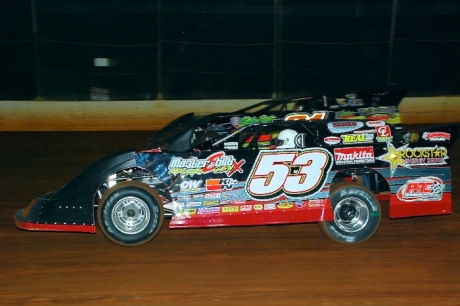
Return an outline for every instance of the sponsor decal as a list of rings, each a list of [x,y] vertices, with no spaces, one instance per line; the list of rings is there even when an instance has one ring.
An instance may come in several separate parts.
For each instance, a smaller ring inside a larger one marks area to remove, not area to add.
[[[177,199],[190,199],[191,197],[191,195],[181,195],[177,196]]]
[[[241,127],[254,124],[264,123],[268,123],[273,122],[275,118],[277,117],[273,115],[269,116],[265,115],[258,117],[253,116],[255,117],[246,116],[241,118],[239,117],[232,117],[230,120],[231,125],[234,127]]]
[[[179,214],[184,215],[193,215],[197,213],[197,209],[183,209],[181,210],[180,210]]]
[[[278,204],[277,203],[277,208],[280,209],[289,209],[293,207],[295,205],[291,202],[286,201]]]
[[[220,200],[219,203],[219,205],[226,205],[230,203],[230,201],[228,200]]]
[[[314,200],[309,200],[308,205],[308,207],[312,208],[323,207],[325,206],[326,200],[324,199],[312,199]]]
[[[327,116],[328,113],[324,111],[316,111],[318,112],[314,112],[311,114],[301,112],[299,113],[292,113],[285,116],[284,119],[286,121],[295,121],[302,120],[300,121],[315,120],[324,120]]]
[[[232,190],[234,186],[238,181],[234,179],[230,178],[225,178],[223,179],[210,179],[206,180],[206,190],[209,191],[219,191]]]
[[[198,207],[202,205],[202,202],[187,202],[186,205],[188,207]]]
[[[374,134],[366,133],[362,134],[351,134],[341,135],[343,145],[344,144],[352,144],[365,143],[369,143],[373,142],[374,136]]]
[[[329,122],[327,125],[329,131],[335,134],[338,134],[350,132],[358,129],[364,126],[364,122],[354,121],[339,121],[337,122]]]
[[[214,206],[218,205],[218,201],[205,201],[201,203],[205,206]]]
[[[240,211],[243,212],[251,211],[252,209],[252,205],[241,205],[240,207]]]
[[[445,186],[440,178],[431,176],[421,177],[414,180],[409,180],[397,191],[396,195],[399,200],[407,202],[422,201],[438,201],[442,200],[443,191]]]
[[[447,163],[446,160],[448,157],[446,148],[441,146],[429,147],[422,147],[408,148],[409,144],[404,145],[396,149],[391,142],[387,142],[387,153],[375,158],[379,160],[390,163],[390,171],[392,178],[398,166],[409,168],[412,166],[421,165],[443,165]]]
[[[283,195],[289,198],[306,198],[320,191],[325,183],[327,175],[332,165],[332,157],[330,152],[322,148],[314,148],[301,151],[295,150],[261,150],[258,155],[245,185],[245,189],[247,193],[252,199],[266,201],[277,198]]]
[[[205,196],[203,197],[213,199],[220,198],[221,196],[221,194],[219,193],[208,193],[203,195]]]
[[[359,114],[363,116],[368,118],[371,117],[371,118],[376,116],[379,115],[385,114],[392,118],[396,117],[396,107],[392,106],[388,106],[390,107],[376,107],[362,108],[358,109]]]
[[[305,203],[308,201],[305,201],[299,200],[295,202],[297,208],[301,208],[306,207],[307,204]]]
[[[375,129],[373,130],[358,130],[353,132],[354,134],[358,134],[369,133],[367,134],[371,133],[372,134],[376,132]]]
[[[229,177],[236,172],[244,173],[241,167],[246,161],[243,159],[237,162],[233,155],[228,155],[224,152],[216,152],[208,157],[207,159],[199,159],[195,157],[187,159],[184,159],[180,157],[176,157],[172,159],[168,167],[169,172],[175,175],[180,174],[183,176],[187,176],[200,175],[210,173],[224,173]]]
[[[183,192],[191,192],[200,190],[200,188],[203,182],[202,180],[190,180],[186,181],[182,181],[180,184],[180,191]]]
[[[191,198],[203,198],[204,196],[204,194],[195,194],[191,196],[193,197]]]
[[[341,138],[336,136],[329,136],[324,138],[324,142],[329,145],[332,145],[339,144],[341,140]]]
[[[384,126],[385,124],[385,122],[381,120],[373,120],[375,121],[370,121],[366,122],[366,125],[369,127],[377,127]]]
[[[338,148],[334,149],[334,153],[335,163],[338,165],[352,164],[373,163],[375,162],[374,156],[374,152],[373,147],[350,147],[346,148]]]
[[[391,130],[390,126],[386,125],[378,127],[377,126],[376,131],[377,134],[376,139],[379,143],[380,142],[392,141],[393,137],[391,134]]]
[[[263,210],[263,205],[261,204],[256,204],[254,205],[253,206],[254,210],[258,211]]]
[[[237,200],[232,200],[232,204],[244,204],[246,203],[246,199],[235,199]]]
[[[206,214],[219,213],[220,211],[220,207],[211,207],[207,208],[199,208],[197,212],[197,214]]]
[[[237,150],[238,148],[238,142],[225,142],[224,145],[224,149],[229,150]]]
[[[450,140],[451,136],[451,134],[450,133],[442,132],[424,132],[422,135],[422,139],[426,140],[427,141],[446,141]]]
[[[276,209],[276,205],[274,203],[270,203],[268,204],[264,204],[264,210],[272,210]]]
[[[239,207],[237,206],[225,206],[227,207],[222,207],[221,211],[223,212],[221,213],[234,213],[239,212]]]

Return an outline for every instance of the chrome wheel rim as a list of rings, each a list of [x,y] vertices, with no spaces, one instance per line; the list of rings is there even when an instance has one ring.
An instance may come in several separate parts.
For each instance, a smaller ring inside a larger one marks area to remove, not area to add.
[[[351,197],[342,200],[337,204],[334,210],[334,219],[335,223],[339,229],[348,233],[352,233],[357,232],[363,229],[367,225],[370,216],[368,207],[365,202],[357,198]]]
[[[147,227],[150,220],[150,212],[146,203],[142,200],[136,197],[129,196],[131,197],[126,197],[118,201],[114,206],[111,214],[113,223],[116,228],[122,233],[131,235],[139,233],[143,231]]]

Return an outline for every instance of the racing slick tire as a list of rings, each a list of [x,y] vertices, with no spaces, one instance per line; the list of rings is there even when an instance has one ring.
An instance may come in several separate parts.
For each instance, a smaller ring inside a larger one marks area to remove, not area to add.
[[[380,224],[381,218],[381,207],[379,202],[372,191],[359,184],[346,182],[336,184],[330,194],[330,200],[335,220],[326,222],[319,222],[319,226],[324,235],[337,242],[346,243],[357,243],[365,241],[373,235],[377,230]]]
[[[164,219],[164,214],[162,202],[160,198],[152,188],[143,183],[135,181],[125,181],[117,184],[105,192],[98,206],[97,213],[97,218],[100,229],[108,239],[120,245],[127,246],[138,246],[146,243],[155,237],[161,229]]]

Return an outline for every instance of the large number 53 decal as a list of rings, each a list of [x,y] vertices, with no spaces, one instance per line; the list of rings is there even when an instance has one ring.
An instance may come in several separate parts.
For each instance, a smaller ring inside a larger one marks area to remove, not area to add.
[[[261,151],[258,156],[256,161],[246,183],[246,191],[253,199],[262,200],[267,200],[276,198],[284,194],[287,198],[305,198],[314,194],[321,190],[325,183],[329,171],[332,165],[332,156],[327,150],[320,148],[314,148],[301,151],[291,151],[287,150],[279,151]]]

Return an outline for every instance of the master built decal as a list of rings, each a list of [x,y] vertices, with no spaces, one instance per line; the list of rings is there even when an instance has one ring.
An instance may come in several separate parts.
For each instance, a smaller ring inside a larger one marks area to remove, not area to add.
[[[246,182],[245,189],[248,194],[252,199],[266,201],[278,198],[284,195],[287,199],[307,199],[322,190],[331,167],[333,159],[330,152],[322,148],[313,148],[300,151],[296,150],[261,150],[258,155]]]
[[[410,148],[408,143],[396,149],[393,144],[387,141],[387,153],[375,158],[377,159],[389,163],[391,176],[392,178],[398,166],[400,166],[411,169],[411,166],[426,165],[430,166],[443,165],[447,164],[446,159],[448,159],[447,148],[441,146],[427,147],[420,147]]]
[[[228,155],[224,152],[217,152],[204,159],[199,159],[195,157],[186,159],[179,157],[174,157],[171,161],[168,167],[169,172],[175,175],[180,174],[183,176],[189,176],[200,175],[208,173],[225,173],[228,177],[232,176],[235,172],[244,173],[241,167],[245,162],[244,158],[237,162],[233,155]]]

